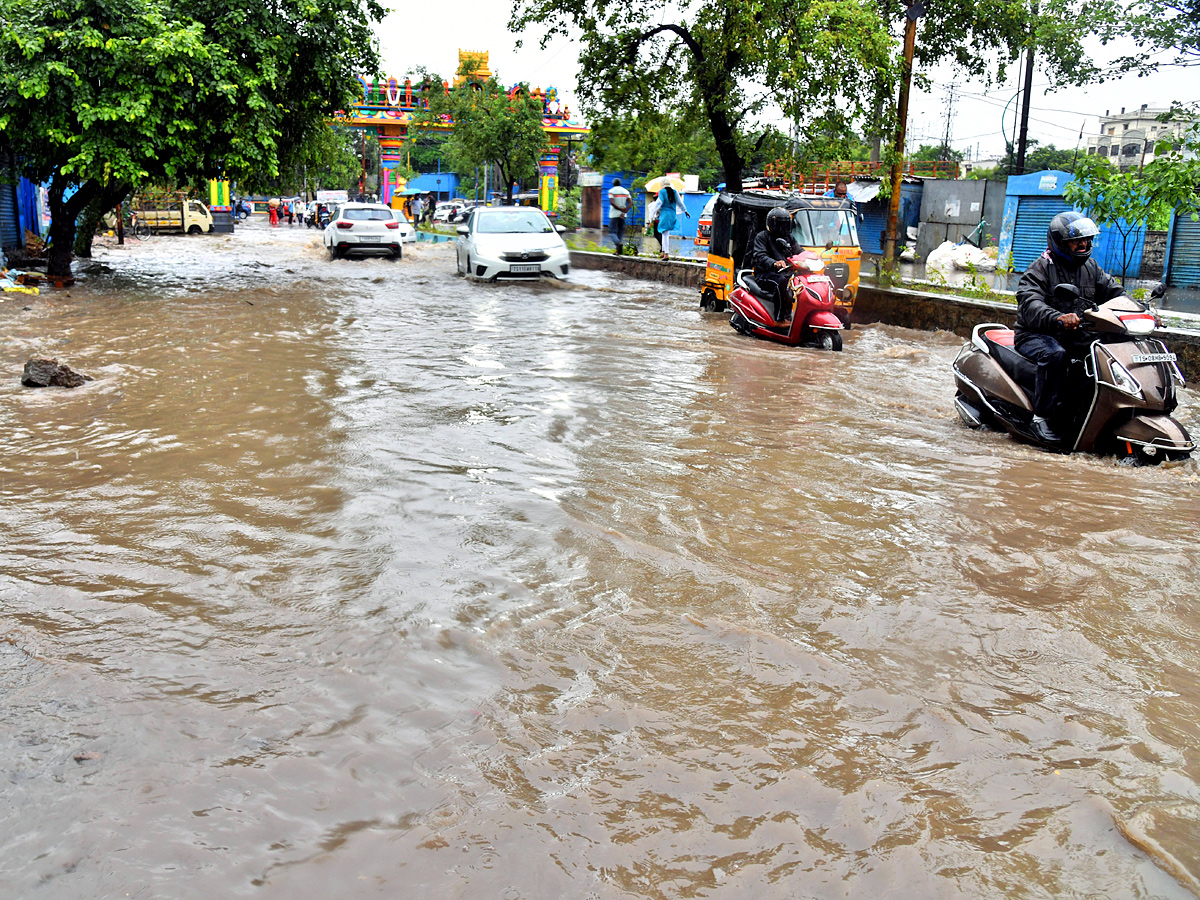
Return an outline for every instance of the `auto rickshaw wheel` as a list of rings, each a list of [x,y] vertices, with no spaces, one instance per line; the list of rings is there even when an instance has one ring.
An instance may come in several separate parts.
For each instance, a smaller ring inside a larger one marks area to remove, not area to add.
[[[701,307],[707,311],[719,313],[724,311],[725,307],[725,302],[717,298],[715,291],[708,289],[703,292],[700,302]]]

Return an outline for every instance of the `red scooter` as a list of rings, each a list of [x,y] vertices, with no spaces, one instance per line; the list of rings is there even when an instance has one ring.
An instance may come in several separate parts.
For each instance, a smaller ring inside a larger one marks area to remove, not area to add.
[[[788,284],[791,300],[780,313],[782,321],[776,320],[768,310],[777,306],[773,283],[768,287],[760,286],[754,279],[750,269],[737,272],[736,285],[727,300],[733,308],[729,324],[740,333],[764,338],[792,346],[807,345],[827,350],[840,351],[843,345],[841,333],[844,326],[834,309],[835,288],[830,278],[824,274],[825,263],[818,253],[806,250],[788,259],[792,274]]]

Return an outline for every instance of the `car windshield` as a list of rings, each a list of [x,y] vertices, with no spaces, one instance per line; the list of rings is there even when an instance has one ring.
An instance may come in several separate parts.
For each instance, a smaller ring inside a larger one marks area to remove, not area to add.
[[[509,233],[549,233],[554,230],[545,215],[538,210],[528,210],[513,209],[500,212],[490,213],[478,216],[477,232],[494,234]]]
[[[793,238],[804,247],[824,247],[831,242],[833,246],[858,246],[858,238],[855,218],[849,210],[800,210],[794,214]]]
[[[344,210],[342,218],[352,221],[388,221],[392,219],[392,215],[389,210],[381,208],[352,208]]]

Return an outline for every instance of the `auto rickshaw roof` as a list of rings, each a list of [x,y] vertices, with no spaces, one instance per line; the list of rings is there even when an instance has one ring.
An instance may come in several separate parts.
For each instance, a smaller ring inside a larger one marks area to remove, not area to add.
[[[750,191],[737,193],[721,192],[712,211],[712,228],[709,251],[709,257],[732,258],[736,267],[741,267],[746,253],[756,233],[764,227],[767,213],[772,209],[781,207],[793,213],[804,210],[846,211],[856,216],[856,207],[848,200],[831,197],[821,197],[781,191]]]
[[[718,196],[717,203],[732,206],[760,210],[769,210],[781,206],[789,210],[813,209],[818,210],[855,210],[853,203],[847,199],[779,192],[756,191],[752,190],[738,193],[723,192]]]

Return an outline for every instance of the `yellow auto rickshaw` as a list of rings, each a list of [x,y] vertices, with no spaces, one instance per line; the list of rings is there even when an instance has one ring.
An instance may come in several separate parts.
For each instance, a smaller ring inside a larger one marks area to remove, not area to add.
[[[834,283],[838,316],[848,323],[858,289],[862,253],[857,232],[858,213],[853,203],[844,199],[804,196],[784,192],[752,191],[735,194],[720,193],[713,208],[712,231],[704,283],[701,288],[700,307],[715,312],[724,311],[738,271],[749,267],[746,258],[756,235],[765,228],[766,215],[772,208],[783,207],[791,214],[793,221],[793,237],[803,247],[820,254],[826,263],[825,273]]]

